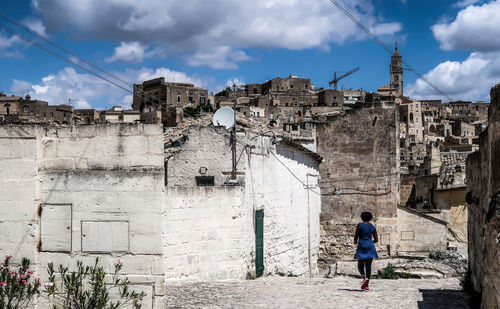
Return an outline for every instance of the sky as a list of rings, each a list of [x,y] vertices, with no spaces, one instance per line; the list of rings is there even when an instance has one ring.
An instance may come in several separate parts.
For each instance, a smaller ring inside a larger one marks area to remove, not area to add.
[[[340,87],[372,91],[389,82],[390,54],[362,31],[328,0],[84,0],[1,0],[0,12],[77,55],[131,84],[162,76],[168,81],[189,82],[215,93],[233,84],[260,83],[275,77],[285,77],[291,74],[311,79],[316,88],[326,87],[334,72],[346,72],[359,65],[360,70],[339,82]],[[500,80],[500,1],[461,0],[337,0],[392,50],[396,41],[404,60],[454,100],[489,101],[489,89]],[[107,109],[117,104],[130,109],[132,98],[131,94],[47,52],[31,42],[25,41],[0,28],[0,91],[10,95],[26,95],[55,104],[73,103],[76,108],[90,108]],[[416,99],[445,99],[410,70],[404,73],[404,94]],[[32,40],[37,40],[34,36],[0,18],[0,25],[14,29]],[[72,56],[58,50],[61,55],[78,64],[87,66]],[[122,87],[131,91],[132,87],[115,80]],[[38,43],[57,50],[45,42],[38,39]]]

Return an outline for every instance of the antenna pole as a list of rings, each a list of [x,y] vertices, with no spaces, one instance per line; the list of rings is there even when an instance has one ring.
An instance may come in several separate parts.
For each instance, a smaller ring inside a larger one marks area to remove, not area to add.
[[[233,105],[234,125],[233,125],[231,137],[232,139],[232,169],[231,178],[232,180],[236,180],[237,163],[236,159],[237,161],[236,138],[236,93],[234,93],[234,97],[235,97]]]

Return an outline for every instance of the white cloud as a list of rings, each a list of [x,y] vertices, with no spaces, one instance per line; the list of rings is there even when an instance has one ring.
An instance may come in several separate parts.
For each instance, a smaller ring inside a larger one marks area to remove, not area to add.
[[[473,5],[477,3],[481,2],[481,0],[462,0],[452,5],[455,7],[462,8],[463,8],[467,7],[471,5]]]
[[[440,43],[441,48],[445,50],[454,50],[458,49],[480,51],[489,51],[500,50],[500,24],[500,0],[496,0],[479,6],[469,6],[459,11],[455,20],[449,23],[442,23],[434,25],[432,29],[434,36]]]
[[[188,1],[168,0],[154,0],[144,1],[128,0],[112,1],[90,0],[32,0],[33,7],[42,18],[49,32],[65,29],[69,26],[75,30],[73,37],[84,39],[88,38],[121,41],[134,41],[146,45],[168,47],[170,53],[194,54],[186,59],[193,65],[211,65],[218,68],[236,68],[236,62],[247,60],[247,55],[241,50],[247,48],[281,48],[299,50],[309,48],[325,48],[332,43],[342,44],[349,39],[367,39],[367,37],[330,2],[323,0],[300,1],[296,0],[263,0],[245,1],[223,0],[192,0]],[[402,24],[395,22],[384,22],[382,17],[377,15],[372,0],[352,0],[344,2],[345,6],[370,29],[375,29],[379,34],[392,35],[402,30]],[[228,48],[236,59],[232,59],[220,49]]]
[[[215,69],[237,69],[238,67],[237,62],[245,61],[252,59],[246,53],[240,50],[234,50],[228,46],[220,46],[222,47],[217,47],[207,50],[197,52],[193,55],[188,57],[187,61],[189,65],[194,66],[208,66]]]
[[[114,55],[106,59],[106,62],[112,62],[117,61],[129,63],[141,63],[144,58],[148,56],[145,52],[148,47],[138,42],[122,42],[119,46],[115,48]]]
[[[472,100],[470,101],[484,100],[488,101],[490,88],[500,81],[500,53],[495,52],[489,53],[474,52],[465,60],[461,62],[451,61],[447,61],[440,64],[426,74],[425,77],[454,100]],[[405,94],[418,99],[423,99],[440,98],[439,94],[422,80],[418,79],[415,84],[409,84],[406,88]]]
[[[74,69],[70,67],[66,67],[56,73],[45,76],[40,81],[35,83],[19,80],[13,80],[10,91],[14,94],[23,96],[29,93],[33,99],[45,100],[51,104],[68,104],[68,99],[76,100],[73,103],[76,108],[96,108],[107,109],[115,105],[120,105],[125,108],[131,108],[132,100],[132,95],[92,75],[88,74],[79,73]],[[194,76],[190,76],[185,73],[163,68],[152,69],[148,68],[143,68],[139,70],[127,70],[123,72],[113,72],[113,74],[118,75],[123,79],[135,83],[139,83],[146,80],[158,77],[164,77],[168,81],[187,82],[195,84],[197,86],[206,87],[211,81]]]
[[[47,36],[46,31],[45,25],[43,24],[41,20],[32,18],[28,18],[23,21],[23,22],[25,25],[33,31],[42,36],[45,37]]]
[[[20,45],[22,42],[22,40],[16,36],[7,36],[3,35],[0,31],[0,57],[11,58],[22,58],[22,54],[18,51],[17,52],[16,47]]]

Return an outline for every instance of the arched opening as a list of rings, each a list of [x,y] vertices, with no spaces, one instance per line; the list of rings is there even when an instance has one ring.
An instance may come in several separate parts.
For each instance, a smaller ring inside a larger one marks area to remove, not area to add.
[[[10,104],[6,104],[4,105],[5,107],[7,116],[8,115],[10,115]]]
[[[436,133],[436,127],[433,125],[431,125],[429,129],[430,133]]]
[[[410,123],[414,123],[414,118],[413,113],[410,113]]]
[[[300,111],[298,111],[297,114],[300,118],[302,116],[302,112]]]

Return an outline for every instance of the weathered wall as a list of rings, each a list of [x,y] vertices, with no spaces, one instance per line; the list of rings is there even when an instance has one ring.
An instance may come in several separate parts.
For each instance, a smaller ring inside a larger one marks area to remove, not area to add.
[[[317,271],[316,263],[319,240],[319,219],[320,197],[316,192],[308,195],[304,185],[309,181],[311,186],[317,185],[317,178],[306,174],[318,175],[318,164],[310,154],[292,148],[285,144],[274,145],[271,138],[240,133],[238,179],[241,185],[228,187],[223,185],[228,176],[222,171],[230,171],[231,163],[230,150],[226,134],[215,127],[194,127],[189,129],[188,138],[179,150],[169,159],[168,170],[165,222],[166,236],[165,249],[167,276],[194,278],[242,278],[255,275],[255,210],[264,209],[264,273],[268,274],[315,275]],[[199,174],[199,166],[188,166],[186,162],[192,160],[193,149],[200,149],[197,156],[208,160],[197,160],[197,164],[208,168],[208,175],[214,176],[215,187],[196,187],[192,179]],[[188,226],[190,235],[179,235],[180,230]],[[176,264],[187,262],[186,267],[174,269]]]
[[[318,273],[317,264],[319,241],[319,216],[321,201],[319,190],[315,187],[318,183],[318,163],[308,154],[282,143],[273,146],[270,138],[260,137],[252,141],[256,148],[252,150],[246,173],[247,208],[264,209],[264,265],[266,274],[281,274],[301,276],[309,275],[313,276]],[[315,189],[308,190],[304,188],[306,184]]]
[[[465,186],[460,188],[436,190],[434,193],[434,199],[437,207],[441,212],[441,219],[448,222],[448,226],[453,232],[458,241],[467,242],[467,221],[468,215],[467,206],[465,201],[466,195],[466,190]]]
[[[145,291],[148,295],[144,303],[146,309],[162,305],[164,297],[163,286],[164,276],[162,238],[163,176],[163,136],[161,126],[149,125],[109,125],[105,126],[85,126],[73,128],[26,127],[20,128],[0,127],[0,149],[10,151],[8,158],[0,160],[1,164],[9,164],[10,168],[2,169],[3,178],[11,187],[1,186],[0,205],[2,213],[8,213],[9,221],[1,224],[9,233],[0,233],[1,253],[12,254],[18,259],[22,256],[31,257],[35,262],[37,272],[43,280],[47,277],[46,266],[49,262],[75,267],[76,261],[81,260],[90,265],[97,256],[108,272],[120,257],[124,262],[123,274],[128,276],[134,288]]]
[[[322,227],[321,250],[320,258],[327,263],[340,259],[352,259],[355,249],[353,238],[355,226],[360,220],[361,211],[370,211],[374,214],[376,226],[380,237],[378,248],[381,256],[395,253],[398,239],[396,230],[397,220],[397,205],[400,199],[399,184],[399,111],[397,106],[393,104],[386,105],[376,104],[362,108],[358,106],[354,109],[346,112],[345,116],[336,117],[327,122],[317,124],[318,153],[326,159],[320,166],[322,196],[321,223]],[[331,194],[335,189],[341,193],[337,195]]]
[[[207,280],[222,279],[245,279],[251,270],[252,249],[254,238],[250,237],[253,231],[251,217],[245,209],[244,204],[245,190],[240,186],[192,187],[166,187],[166,208],[164,225],[166,278],[186,278]]]
[[[446,250],[447,242],[447,223],[443,221],[410,209],[405,207],[399,207],[397,211],[398,229],[399,242],[398,251],[400,253],[425,253],[438,250]]]
[[[500,278],[498,274],[500,270],[500,176],[498,172],[500,168],[500,84],[496,84],[491,90],[491,104],[489,110],[489,126],[480,136],[479,151],[468,156],[466,170],[467,175],[469,252],[469,264],[471,271],[471,277],[473,285],[476,291],[482,291],[482,308],[500,308]]]

